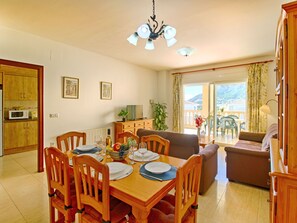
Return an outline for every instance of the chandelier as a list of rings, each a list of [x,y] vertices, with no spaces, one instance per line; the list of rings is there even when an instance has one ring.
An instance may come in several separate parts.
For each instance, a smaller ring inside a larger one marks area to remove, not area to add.
[[[145,47],[145,49],[149,50],[153,50],[154,49],[154,45],[153,40],[155,40],[160,36],[165,38],[167,43],[167,46],[170,47],[176,43],[178,41],[174,38],[176,34],[176,29],[168,25],[165,25],[163,20],[159,28],[159,24],[156,20],[155,9],[155,0],[153,0],[153,15],[148,19],[148,23],[145,23],[140,26],[137,30],[137,32],[135,32],[130,36],[129,36],[127,40],[132,44],[136,46],[139,37],[147,40]]]

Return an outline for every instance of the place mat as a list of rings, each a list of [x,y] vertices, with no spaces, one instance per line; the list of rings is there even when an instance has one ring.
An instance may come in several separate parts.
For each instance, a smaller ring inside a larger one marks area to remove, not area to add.
[[[84,154],[91,153],[92,154],[93,153],[100,152],[102,149],[98,147],[96,147],[92,149],[87,151],[83,151],[76,149],[72,150],[72,153],[77,154]]]
[[[132,160],[139,162],[148,162],[159,159],[160,157],[160,155],[156,153],[152,153],[152,155],[148,157],[144,157],[143,161],[142,158],[143,157],[141,157],[134,156],[134,159],[132,154],[129,155],[129,159]]]
[[[145,164],[141,166],[140,170],[140,174],[144,177],[148,179],[153,180],[163,181],[170,180],[176,178],[176,176],[177,168],[171,165],[171,169],[168,171],[164,173],[160,174],[155,174],[150,172],[145,169],[145,165],[147,164]]]

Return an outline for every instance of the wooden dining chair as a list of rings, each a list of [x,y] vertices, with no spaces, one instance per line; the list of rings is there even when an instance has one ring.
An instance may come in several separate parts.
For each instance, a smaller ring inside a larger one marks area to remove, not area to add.
[[[135,140],[138,145],[139,141],[139,137],[136,135],[128,131],[124,132],[122,132],[118,134],[118,138],[117,136],[119,142],[122,143],[126,143],[128,138],[131,138]]]
[[[147,149],[160,154],[169,155],[170,145],[170,141],[158,135],[147,135],[141,137],[141,142],[146,142],[147,144]]]
[[[59,149],[62,151],[67,151],[72,150],[81,145],[86,145],[86,133],[82,132],[71,131],[56,137],[57,145],[58,149]]]
[[[198,196],[202,164],[202,159],[200,155],[192,155],[182,167],[177,170],[176,180],[175,195],[168,194],[158,203],[152,208],[150,214],[148,218],[149,223],[189,223],[197,223]]]
[[[58,149],[53,147],[48,147],[50,148],[45,148],[45,159],[48,187],[49,205],[50,221],[51,223],[58,222],[71,222],[75,221],[75,214],[77,210],[77,206],[75,189],[74,180],[73,176],[71,177],[69,169],[69,163],[67,155]],[[56,222],[55,210],[59,211],[58,212],[58,219]]]
[[[95,159],[89,156],[79,156],[73,157],[73,161],[75,184],[76,188],[79,222],[90,222],[94,223],[109,222],[115,223],[120,222],[125,222],[131,212],[131,207],[125,203],[111,196],[110,197],[109,176],[109,169],[107,165],[99,162]]]

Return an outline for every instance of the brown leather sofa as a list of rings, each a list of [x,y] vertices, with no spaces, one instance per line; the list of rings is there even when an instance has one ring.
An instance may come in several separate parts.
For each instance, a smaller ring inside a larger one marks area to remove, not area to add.
[[[239,141],[233,146],[225,147],[226,155],[227,178],[231,181],[234,181],[251,185],[267,188],[269,188],[269,183],[270,179],[269,177],[270,167],[269,160],[270,156],[269,151],[269,144],[271,137],[276,137],[277,129],[277,124],[272,124],[268,129],[266,134],[262,133],[240,132]]]
[[[171,132],[167,131],[159,131],[142,129],[138,129],[137,134],[140,139],[142,136],[156,134],[160,136],[169,140],[170,142],[170,150],[169,155],[175,157],[187,159],[193,154],[201,154],[203,161],[202,166],[202,170],[200,184],[200,189],[199,193],[204,194],[208,189],[214,181],[217,174],[218,165],[217,158],[217,151],[219,146],[215,144],[208,145],[200,151],[199,148],[198,138],[197,135],[184,134]]]

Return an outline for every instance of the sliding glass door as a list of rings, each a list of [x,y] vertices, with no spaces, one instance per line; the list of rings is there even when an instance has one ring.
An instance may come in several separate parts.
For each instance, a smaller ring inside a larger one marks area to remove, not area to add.
[[[200,135],[212,136],[216,142],[231,144],[237,140],[240,130],[245,130],[246,116],[246,82],[235,82],[231,83],[196,83],[184,85],[184,133],[197,134],[197,129],[195,121],[195,117],[202,116],[203,122],[200,131]]]

